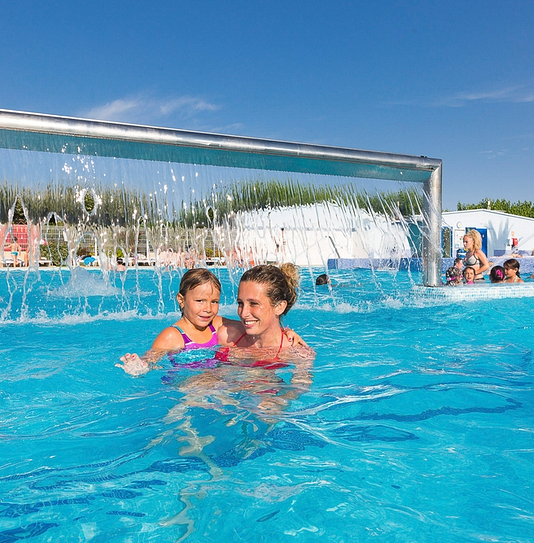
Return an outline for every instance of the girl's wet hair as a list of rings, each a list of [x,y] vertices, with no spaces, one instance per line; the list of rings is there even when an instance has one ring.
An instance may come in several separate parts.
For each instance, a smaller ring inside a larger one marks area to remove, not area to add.
[[[503,263],[504,270],[505,269],[512,269],[516,270],[516,274],[519,278],[520,276],[520,271],[519,273],[520,266],[519,262],[516,258],[512,258],[507,260]]]
[[[214,288],[220,292],[222,289],[219,279],[209,270],[202,268],[188,270],[183,276],[180,282],[179,294],[185,297],[186,293],[200,285],[207,283],[211,283]]]
[[[254,282],[267,285],[266,294],[274,307],[283,300],[288,303],[282,315],[286,315],[297,300],[297,289],[299,285],[299,274],[298,269],[294,264],[286,263],[279,267],[272,265],[258,265],[246,271],[241,278],[240,282]]]
[[[493,283],[498,283],[503,281],[505,277],[504,270],[503,266],[497,265],[493,267],[492,268],[489,273],[490,281]]]

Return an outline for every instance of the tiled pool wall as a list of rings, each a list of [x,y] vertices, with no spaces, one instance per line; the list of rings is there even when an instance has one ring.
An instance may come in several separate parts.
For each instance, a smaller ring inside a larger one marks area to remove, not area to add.
[[[422,271],[422,259],[420,258],[385,259],[351,258],[342,258],[340,259],[329,259],[327,265],[328,269],[354,269],[358,268],[369,269],[374,269],[387,268],[404,270],[409,269],[412,271]],[[517,259],[520,264],[520,271],[523,277],[527,277],[534,273],[534,257],[519,257]],[[454,258],[442,258],[442,272],[445,273],[446,269],[454,264]],[[509,255],[499,257],[495,257],[489,260],[495,265],[500,265],[511,256]]]
[[[435,287],[414,286],[414,291],[426,299],[433,299],[437,301],[465,301],[488,300],[510,298],[534,297],[534,282],[515,284],[492,284],[486,282],[482,284]]]

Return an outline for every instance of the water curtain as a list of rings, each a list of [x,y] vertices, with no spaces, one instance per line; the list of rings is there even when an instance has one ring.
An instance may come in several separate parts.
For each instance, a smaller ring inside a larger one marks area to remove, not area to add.
[[[259,261],[293,260],[300,264],[327,265],[310,257],[312,245],[318,255],[333,253],[338,259],[359,247],[371,257],[372,241],[360,233],[371,227],[388,233],[389,255],[411,252],[402,234],[410,230],[397,198],[377,197],[331,180],[346,179],[385,180],[422,186],[422,197],[407,203],[412,212],[420,217],[424,286],[441,286],[441,160],[422,157],[280,141],[106,122],[30,113],[0,110],[0,145],[4,183],[0,205],[1,245],[5,244],[15,232],[13,220],[17,211],[25,216],[29,266],[37,266],[39,260],[72,264],[78,259],[98,260],[104,270],[122,259],[132,258],[134,263],[184,266],[222,262],[247,266]],[[291,176],[327,179],[326,186],[296,182]],[[343,216],[334,229],[327,229],[334,215]],[[284,212],[284,228],[275,217]],[[353,245],[343,248],[344,240]],[[269,179],[270,172],[278,177]]]

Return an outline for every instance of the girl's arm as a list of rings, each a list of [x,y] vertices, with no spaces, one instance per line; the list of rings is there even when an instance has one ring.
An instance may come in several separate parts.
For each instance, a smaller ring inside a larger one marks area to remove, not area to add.
[[[114,365],[120,368],[130,375],[137,376],[145,374],[153,368],[154,368],[156,363],[164,357],[169,351],[181,351],[184,347],[184,342],[181,333],[173,327],[167,327],[155,339],[150,350],[141,357],[135,353],[128,353],[119,359],[124,363]]]
[[[300,335],[293,330],[287,327],[283,329],[283,330],[287,338],[290,342],[292,346],[297,347],[303,346],[308,348],[308,344],[300,337]]]

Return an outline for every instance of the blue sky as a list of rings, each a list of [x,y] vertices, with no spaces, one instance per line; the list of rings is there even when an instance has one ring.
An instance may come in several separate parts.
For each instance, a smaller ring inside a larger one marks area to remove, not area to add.
[[[457,202],[474,203],[484,198],[534,201],[534,3],[530,1],[358,1],[201,1],[162,0],[158,2],[99,0],[88,2],[23,0],[3,3],[0,9],[0,108],[146,124],[426,156],[443,159],[443,208],[455,209]]]

